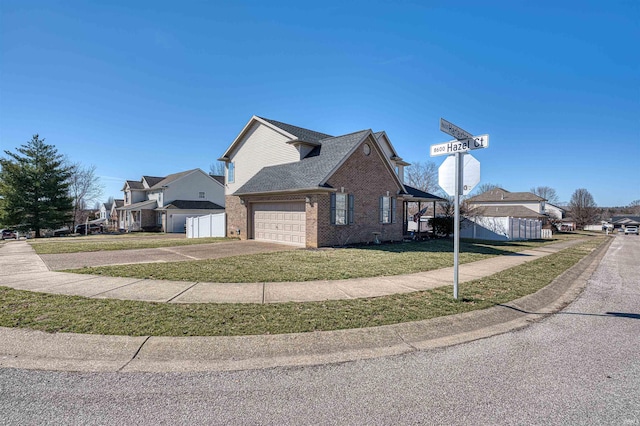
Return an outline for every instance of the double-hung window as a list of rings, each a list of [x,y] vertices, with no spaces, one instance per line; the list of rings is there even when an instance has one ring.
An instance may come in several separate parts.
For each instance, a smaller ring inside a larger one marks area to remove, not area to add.
[[[354,196],[350,194],[340,193],[333,193],[331,196],[331,224],[342,225],[353,224]]]
[[[379,221],[384,224],[395,223],[395,219],[394,215],[396,203],[396,199],[392,197],[386,196],[381,196],[379,199]]]

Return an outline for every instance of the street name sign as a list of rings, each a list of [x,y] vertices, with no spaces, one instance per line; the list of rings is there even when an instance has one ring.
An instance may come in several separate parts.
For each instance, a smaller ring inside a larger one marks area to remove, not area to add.
[[[459,181],[461,185],[458,192],[463,195],[468,195],[480,181],[480,162],[470,154],[463,154]],[[456,165],[456,161],[455,156],[448,156],[438,169],[438,184],[448,195],[455,196],[456,192],[456,181],[455,177]]]
[[[457,139],[466,139],[473,138],[472,134],[440,117],[440,129],[441,131],[450,135]]]
[[[488,135],[476,136],[440,117],[440,130],[454,137],[456,140],[439,144],[432,145],[430,149],[430,156],[449,155],[439,168],[439,184],[449,195],[454,197],[454,264],[453,293],[454,299],[458,299],[459,267],[459,259],[460,203],[460,196],[468,194],[480,181],[480,163],[466,151],[488,147],[489,140]]]
[[[487,148],[489,144],[489,134],[474,136],[470,138],[460,139],[442,143],[436,144],[430,146],[430,156],[435,157],[433,156],[449,155],[454,154],[457,152],[465,152],[478,149]]]

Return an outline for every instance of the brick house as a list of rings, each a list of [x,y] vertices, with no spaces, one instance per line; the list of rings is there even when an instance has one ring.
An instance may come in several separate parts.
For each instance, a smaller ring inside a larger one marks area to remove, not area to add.
[[[225,162],[225,203],[227,215],[227,236],[284,243],[307,247],[332,246],[380,241],[401,241],[404,233],[406,200],[418,200],[403,186],[403,168],[408,165],[396,153],[385,132],[364,130],[340,136],[332,136],[254,115],[219,160]]]

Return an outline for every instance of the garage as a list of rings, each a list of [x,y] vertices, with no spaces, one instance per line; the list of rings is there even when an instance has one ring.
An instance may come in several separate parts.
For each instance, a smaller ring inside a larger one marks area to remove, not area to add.
[[[254,239],[258,240],[303,246],[306,244],[306,229],[305,224],[306,218],[304,202],[284,202],[282,203],[259,203],[253,205]]]
[[[200,216],[193,214],[169,214],[169,218],[167,222],[167,232],[172,233],[185,233],[185,228],[187,216],[188,217]]]

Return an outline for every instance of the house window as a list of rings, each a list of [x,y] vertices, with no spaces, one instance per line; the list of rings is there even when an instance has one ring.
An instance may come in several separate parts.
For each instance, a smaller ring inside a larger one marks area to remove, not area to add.
[[[204,199],[205,197],[205,192],[201,191],[199,193],[199,197],[200,199]]]
[[[331,224],[342,225],[353,224],[354,196],[349,194],[341,193],[333,193],[331,196]]]
[[[388,196],[381,196],[379,199],[379,221],[384,224],[395,223],[394,210],[395,212],[396,199]]]
[[[235,166],[233,162],[229,162],[228,165],[228,173],[227,177],[228,183],[233,183],[235,180]]]

